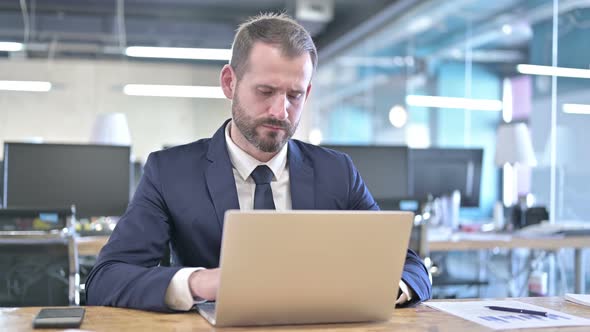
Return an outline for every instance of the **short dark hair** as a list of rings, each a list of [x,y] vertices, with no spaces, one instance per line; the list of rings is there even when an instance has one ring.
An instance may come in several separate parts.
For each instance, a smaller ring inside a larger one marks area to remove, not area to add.
[[[307,52],[310,56],[314,72],[317,65],[318,57],[316,48],[311,36],[302,26],[293,19],[284,13],[265,13],[251,18],[239,26],[232,45],[232,55],[230,64],[236,73],[239,80],[247,70],[249,56],[253,45],[257,42],[261,42],[278,46],[286,57],[295,57],[303,54]]]

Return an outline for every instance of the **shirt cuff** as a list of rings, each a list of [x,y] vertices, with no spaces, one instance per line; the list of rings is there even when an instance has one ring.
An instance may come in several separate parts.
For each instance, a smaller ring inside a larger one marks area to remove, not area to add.
[[[401,280],[400,279],[399,286],[399,287],[403,294],[405,294],[408,302],[411,301],[414,296],[412,289],[407,286],[406,283]]]
[[[205,268],[183,268],[178,270],[171,280],[166,292],[165,299],[165,303],[170,309],[182,311],[188,311],[194,306],[195,302],[190,291],[189,283],[189,279],[192,273],[196,271],[202,270]]]

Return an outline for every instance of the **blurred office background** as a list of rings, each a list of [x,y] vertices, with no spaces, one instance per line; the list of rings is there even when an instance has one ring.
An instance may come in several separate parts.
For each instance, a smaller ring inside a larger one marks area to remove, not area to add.
[[[230,114],[230,103],[220,95],[218,75],[228,56],[212,59],[188,59],[192,53],[171,59],[156,53],[139,56],[131,46],[229,49],[237,24],[262,11],[287,11],[311,32],[319,49],[320,61],[312,92],[296,138],[349,152],[361,170],[376,170],[363,173],[384,207],[411,209],[422,215],[428,192],[445,197],[452,202],[452,190],[458,189],[463,202],[454,221],[438,221],[437,226],[481,230],[483,225],[492,225],[495,229],[511,230],[543,220],[565,225],[589,223],[590,159],[586,146],[590,124],[590,0],[422,0],[254,0],[250,1],[206,0],[19,0],[0,0],[0,141],[18,143],[111,144],[128,146],[132,173],[128,173],[130,195],[141,174],[141,166],[150,152],[210,136]],[[458,252],[436,257],[434,267],[454,266],[455,275],[466,280],[467,290],[439,291],[439,296],[522,296],[529,275],[518,275],[517,281],[507,286],[513,269],[565,270],[565,274],[549,273],[552,294],[573,290],[573,255],[535,255],[535,260],[500,249],[489,252]],[[436,188],[419,187],[420,182],[437,183]],[[100,135],[101,120],[108,133]],[[535,211],[525,220],[526,210]],[[1,182],[10,176],[6,171]]]

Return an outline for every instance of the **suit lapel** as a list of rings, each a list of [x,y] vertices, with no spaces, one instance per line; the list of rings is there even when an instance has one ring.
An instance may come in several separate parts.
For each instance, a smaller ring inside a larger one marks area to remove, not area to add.
[[[288,157],[290,181],[290,185],[292,204],[292,209],[296,210],[311,209],[315,209],[314,171],[312,167],[305,162],[302,152],[294,141],[290,139],[289,144]]]
[[[210,163],[206,172],[206,179],[207,185],[216,213],[218,222],[223,230],[223,222],[225,211],[232,209],[239,209],[239,204],[235,182],[233,174],[232,165],[229,157],[225,140],[225,127],[229,121],[228,119],[223,125],[214,135],[210,141],[207,157]]]

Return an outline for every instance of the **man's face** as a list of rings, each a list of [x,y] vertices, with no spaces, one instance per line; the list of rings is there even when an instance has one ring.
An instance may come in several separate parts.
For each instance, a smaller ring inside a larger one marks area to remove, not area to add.
[[[247,67],[242,77],[236,82],[232,105],[232,112],[233,122],[247,141],[257,149],[263,152],[278,152],[295,132],[298,126],[301,114],[311,86],[311,78],[313,69],[310,57],[307,53],[293,58],[284,57],[277,47],[257,42],[252,49]]]

